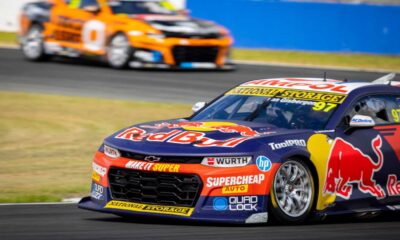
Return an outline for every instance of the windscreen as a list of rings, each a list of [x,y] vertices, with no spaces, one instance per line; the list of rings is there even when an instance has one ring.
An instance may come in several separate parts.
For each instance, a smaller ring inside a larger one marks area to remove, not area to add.
[[[113,14],[126,14],[131,15],[142,14],[146,14],[169,15],[174,15],[177,13],[171,9],[169,9],[165,6],[159,1],[140,1],[130,0],[132,1],[126,0],[116,0],[114,1],[109,1],[109,5],[112,10]]]
[[[278,88],[256,87],[240,86],[231,90],[193,117],[191,121],[218,120],[236,120],[263,123],[275,126],[279,128],[294,129],[307,129],[320,130],[324,129],[333,113],[336,109],[345,99],[347,95],[338,94]]]

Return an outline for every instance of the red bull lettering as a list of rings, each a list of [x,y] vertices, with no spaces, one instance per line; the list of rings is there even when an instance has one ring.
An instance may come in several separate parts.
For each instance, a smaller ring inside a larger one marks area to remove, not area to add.
[[[389,197],[390,196],[400,196],[400,181],[397,180],[397,176],[393,174],[390,174],[388,178],[387,185],[387,189]]]
[[[128,140],[136,142],[142,141],[155,142],[166,142],[176,144],[191,144],[195,147],[226,147],[233,148],[242,143],[252,138],[251,136],[241,137],[235,137],[224,140],[218,140],[206,137],[204,132],[174,130],[169,132],[153,133],[149,133],[145,130],[137,127],[133,127],[128,129],[127,129],[116,136],[115,138],[120,139]],[[248,132],[246,134],[250,135],[252,133]]]

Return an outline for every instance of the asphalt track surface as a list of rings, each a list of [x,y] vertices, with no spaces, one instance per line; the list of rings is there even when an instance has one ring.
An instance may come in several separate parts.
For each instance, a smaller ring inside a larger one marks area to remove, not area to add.
[[[106,67],[102,64],[84,61],[77,62],[63,59],[42,63],[32,63],[24,61],[19,51],[11,49],[0,49],[0,91],[12,91],[33,92],[68,95],[173,102],[192,103],[196,101],[207,101],[217,96],[225,90],[244,81],[263,78],[278,77],[322,77],[325,70],[329,78],[370,81],[383,75],[382,73],[326,70],[266,66],[240,65],[236,72],[162,71],[114,70]],[[24,205],[0,206],[0,239],[97,239],[172,239],[176,240],[185,239],[225,239],[229,240],[240,239],[385,239],[400,239],[400,215],[386,215],[373,220],[362,221],[346,217],[330,219],[321,223],[316,223],[299,226],[264,225],[260,226],[240,226],[199,224],[151,219],[146,220],[142,219],[126,220],[116,216],[80,210],[73,204],[66,205]]]
[[[59,59],[49,62],[35,63],[24,61],[20,51],[13,49],[0,49],[0,90],[49,93],[54,94],[87,96],[111,98],[134,99],[157,101],[192,103],[199,101],[209,101],[230,88],[242,82],[250,80],[275,77],[323,77],[325,70],[329,78],[340,79],[348,79],[352,81],[371,81],[383,75],[382,73],[345,71],[307,69],[269,66],[239,65],[238,70],[233,72],[201,71],[178,71],[118,70],[110,69],[102,64],[86,61],[82,61]]]
[[[107,239],[149,239],[153,240],[162,239],[184,240],[201,239],[211,240],[220,239],[232,240],[241,239],[262,239],[266,240],[281,239],[319,239],[323,240],[334,239],[338,240],[357,239],[371,239],[398,240],[400,235],[400,220],[394,215],[381,216],[373,220],[363,221],[345,217],[333,220],[329,220],[319,223],[296,226],[262,225],[255,226],[206,224],[171,221],[162,221],[154,219],[124,219],[117,216],[86,211],[78,209],[74,203],[67,205],[54,205],[0,206],[0,239],[5,240],[32,239],[63,239],[67,240],[78,239],[92,239],[96,240]]]

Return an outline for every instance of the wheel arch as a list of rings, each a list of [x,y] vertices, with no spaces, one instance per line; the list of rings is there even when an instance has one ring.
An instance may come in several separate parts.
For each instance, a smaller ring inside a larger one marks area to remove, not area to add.
[[[295,154],[297,155],[293,155],[288,159],[299,159],[303,161],[307,166],[311,172],[313,178],[314,184],[314,197],[312,207],[312,211],[315,212],[319,198],[320,186],[319,173],[318,175],[317,167],[315,166],[313,161],[311,161],[310,156],[299,154]]]
[[[288,152],[285,156],[282,156],[280,163],[282,164],[287,161],[298,161],[306,165],[310,172],[313,182],[313,189],[314,193],[311,207],[306,217],[301,221],[306,221],[314,218],[318,200],[320,188],[317,168],[314,164],[310,158],[310,154],[308,152],[301,149],[297,149],[297,151]],[[275,216],[278,205],[275,199],[273,188],[273,182],[275,178],[276,172],[272,175],[272,181],[271,186],[269,192],[270,197],[268,207],[268,212],[272,213],[272,220],[278,220],[279,222],[292,224],[297,222],[290,222],[282,221],[281,216]]]
[[[110,46],[108,45],[110,44],[112,39],[116,36],[120,34],[124,35],[128,40],[132,47],[131,41],[130,41],[127,33],[121,30],[117,30],[119,31],[116,31],[110,34],[106,39],[106,46]]]

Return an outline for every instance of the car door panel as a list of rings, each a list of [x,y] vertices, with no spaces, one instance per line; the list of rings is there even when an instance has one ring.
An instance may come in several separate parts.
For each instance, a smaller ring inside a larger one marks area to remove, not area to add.
[[[103,27],[102,23],[96,20],[97,14],[92,13],[79,8],[73,8],[65,4],[59,4],[51,11],[51,20],[50,24],[52,25],[53,33],[52,31],[53,40],[63,47],[70,48],[80,51],[93,51],[93,44],[98,44],[98,39],[103,41],[101,37],[103,33],[98,30],[100,25]],[[98,49],[95,49],[96,52]]]
[[[374,128],[355,128],[348,132],[348,127],[344,126],[337,128],[336,135],[328,161],[327,174],[324,191],[328,193],[335,194],[337,197],[335,202],[339,204],[344,203],[345,207],[350,209],[363,208],[374,206],[378,207],[390,203],[393,199],[397,199],[397,186],[398,179],[400,175],[400,163],[399,159],[400,153],[400,127],[396,122],[396,116],[388,114],[399,106],[394,105],[393,96],[367,96],[354,105],[355,110],[350,116],[359,114],[372,117],[376,121],[378,126]],[[345,118],[349,118],[346,114]]]

